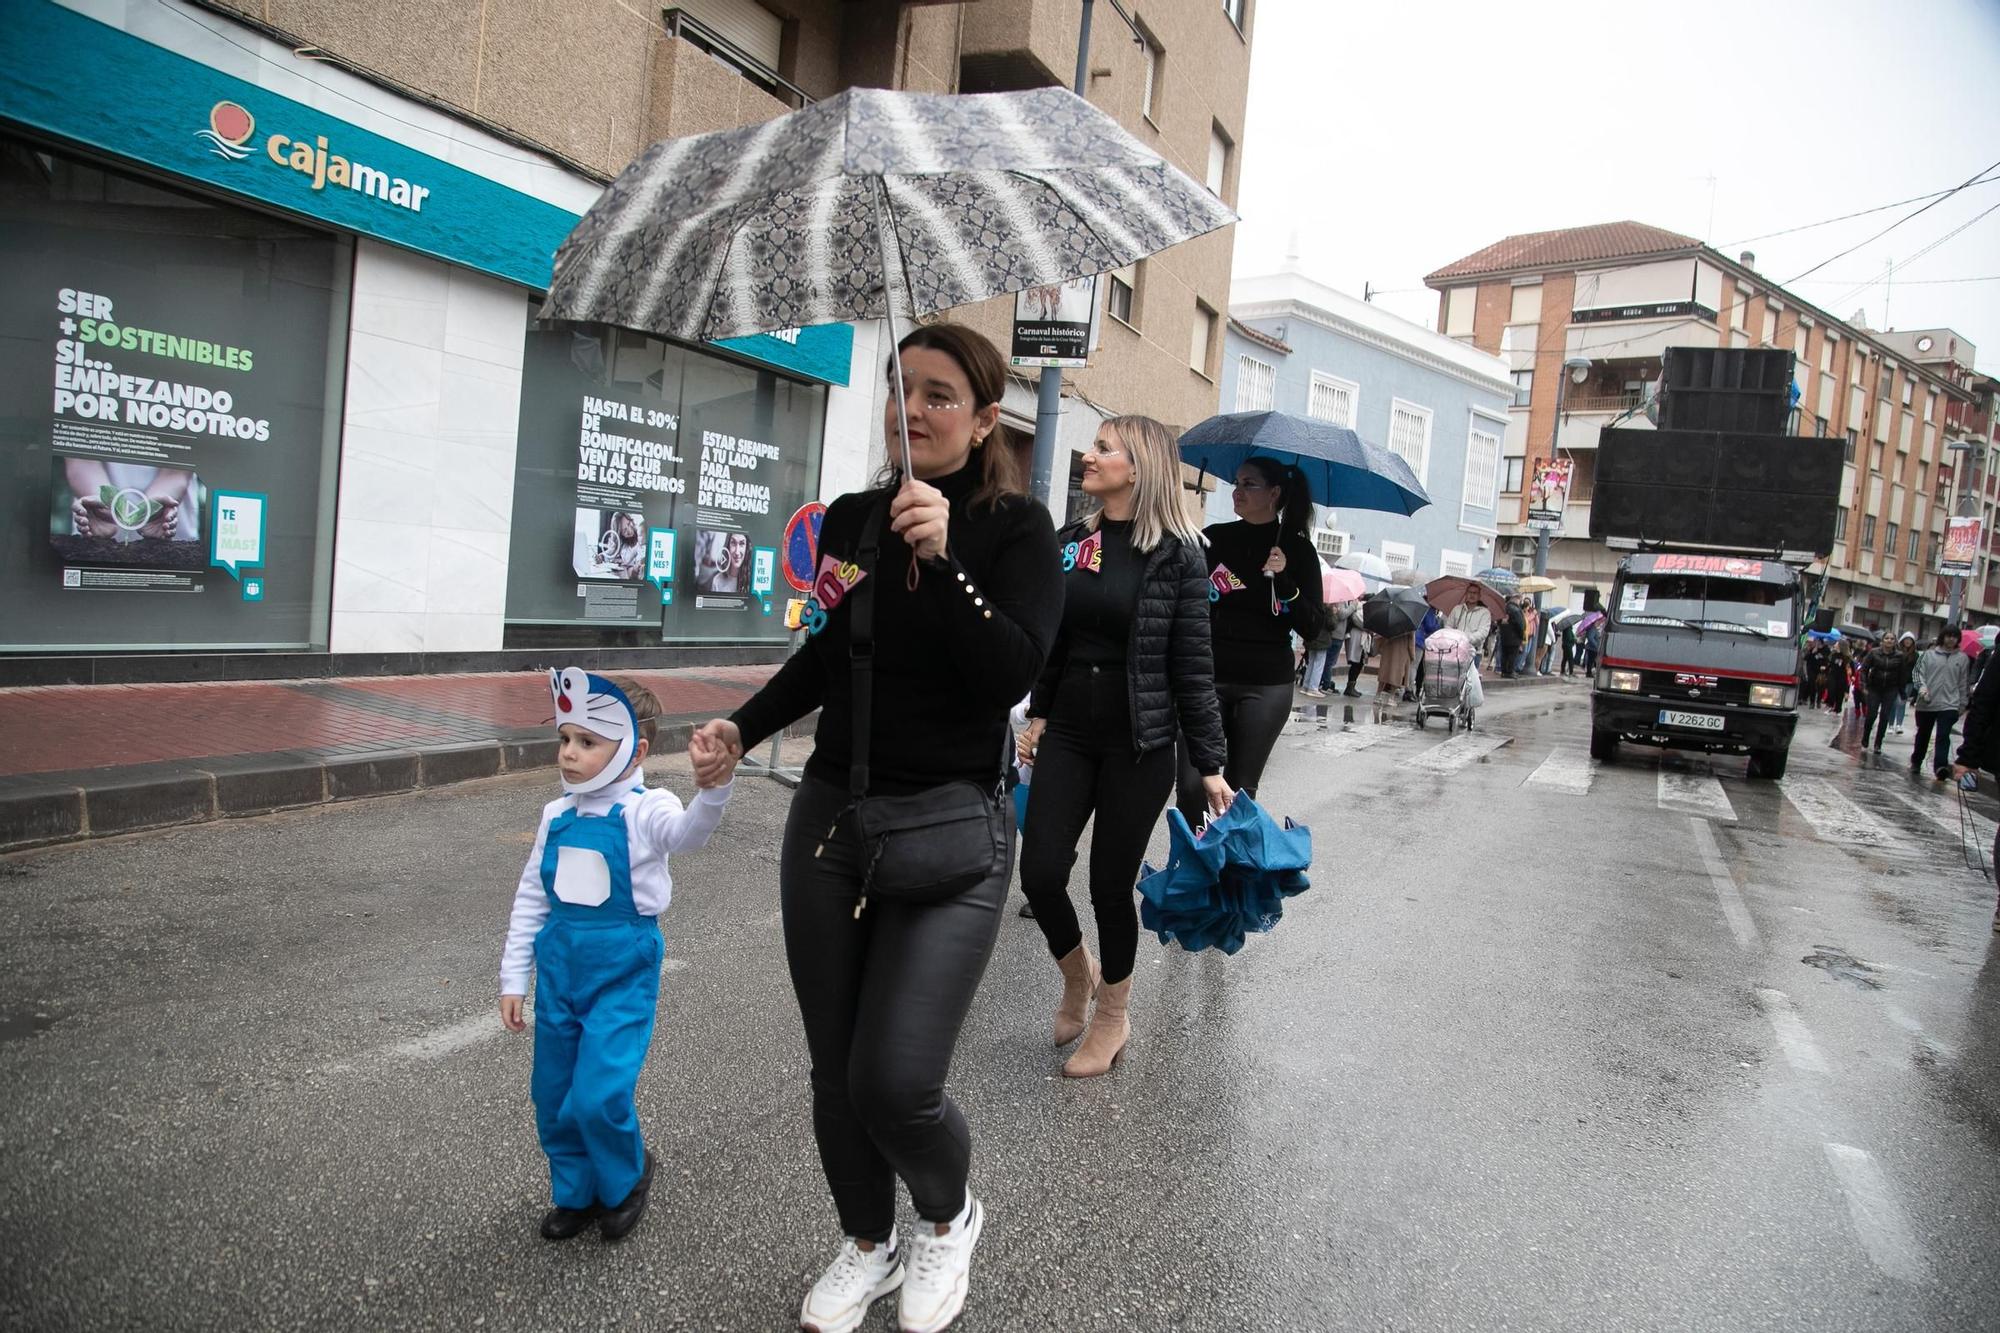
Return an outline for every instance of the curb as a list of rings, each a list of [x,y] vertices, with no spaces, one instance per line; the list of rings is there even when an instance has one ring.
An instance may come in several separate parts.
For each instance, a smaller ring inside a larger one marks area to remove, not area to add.
[[[556,759],[557,741],[541,736],[335,755],[298,751],[138,765],[74,772],[0,777],[0,854],[146,830],[168,828],[421,790],[550,767]],[[658,727],[656,747],[670,752],[685,747],[697,722],[663,719]],[[785,729],[786,738],[810,736],[818,718],[815,713]]]

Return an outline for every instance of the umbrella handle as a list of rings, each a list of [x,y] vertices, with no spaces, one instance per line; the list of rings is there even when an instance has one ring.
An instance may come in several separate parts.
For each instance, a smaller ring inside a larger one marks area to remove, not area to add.
[[[874,210],[883,277],[886,328],[890,344],[889,356],[897,405],[898,430],[902,459],[901,476],[906,481],[914,476],[907,422],[907,394],[901,367],[895,319],[895,293],[897,289],[890,276],[890,256],[893,248],[900,267],[900,248],[893,245],[894,236],[886,193],[886,183],[879,176],[875,182]],[[913,592],[918,587],[920,579],[919,563],[913,555],[906,576],[906,587]]]

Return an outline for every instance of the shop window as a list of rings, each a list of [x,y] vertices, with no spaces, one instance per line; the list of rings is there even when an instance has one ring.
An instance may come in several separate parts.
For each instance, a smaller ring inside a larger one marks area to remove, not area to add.
[[[328,635],[333,505],[352,255],[348,239],[198,195],[182,193],[0,135],[0,204],[7,216],[6,263],[0,269],[0,338],[7,406],[1,411],[14,513],[36,530],[0,545],[0,650],[325,650]]]
[[[643,334],[601,326],[532,324],[526,342],[508,579],[506,642],[514,647],[549,644],[784,641],[788,555],[798,573],[804,552],[791,521],[817,496],[827,389],[774,371]]]

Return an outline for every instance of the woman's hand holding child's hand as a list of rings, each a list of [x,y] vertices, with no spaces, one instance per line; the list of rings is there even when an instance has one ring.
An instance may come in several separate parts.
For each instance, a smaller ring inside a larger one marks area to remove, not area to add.
[[[740,728],[727,719],[714,719],[694,731],[690,738],[688,751],[697,786],[704,789],[720,787],[732,781],[735,769],[743,754]]]

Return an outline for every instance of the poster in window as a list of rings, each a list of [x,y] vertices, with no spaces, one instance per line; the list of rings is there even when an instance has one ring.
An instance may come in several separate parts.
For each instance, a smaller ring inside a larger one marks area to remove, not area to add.
[[[1528,497],[1527,523],[1531,529],[1557,531],[1561,529],[1572,478],[1572,460],[1566,457],[1541,459],[1537,461]]]
[[[1096,278],[1088,277],[1055,284],[1026,288],[1016,293],[1011,362],[1016,367],[1050,367],[1077,368],[1087,366],[1091,343],[1092,321],[1096,306]]]
[[[350,252],[346,241],[285,221],[172,190],[0,135],[0,156],[20,169],[0,174],[0,206],[8,213],[7,262],[0,273],[0,452],[17,484],[21,540],[0,545],[0,649],[309,649],[325,647],[330,583],[333,456],[340,438],[328,396],[341,381]]]
[[[604,325],[532,324],[525,352],[507,603],[509,624],[590,626],[647,639],[737,641],[782,638],[755,595],[755,551],[781,545],[789,517],[816,497],[826,388],[669,340]]]

